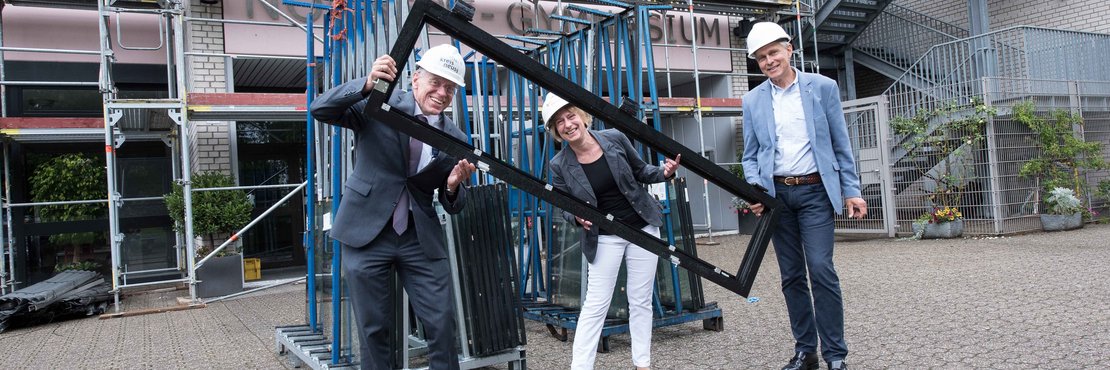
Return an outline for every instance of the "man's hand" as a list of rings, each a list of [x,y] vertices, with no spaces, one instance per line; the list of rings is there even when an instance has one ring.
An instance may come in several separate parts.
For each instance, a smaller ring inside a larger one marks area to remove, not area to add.
[[[374,83],[378,80],[383,80],[391,82],[396,78],[397,71],[396,64],[390,55],[386,54],[377,58],[373,63],[371,72],[363,89],[363,93],[369,93],[373,88]]]
[[[866,201],[859,197],[854,197],[845,199],[845,204],[847,208],[849,218],[861,219],[865,217],[867,213],[867,206]]]
[[[755,204],[750,204],[749,207],[753,213],[757,216],[761,216],[761,214],[764,208],[761,203],[753,203]]]
[[[475,171],[476,167],[465,159],[461,159],[452,170],[447,180],[447,191],[453,194],[457,192],[458,187],[462,182],[467,180],[471,175]]]
[[[582,218],[575,216],[576,221],[586,230],[590,230],[591,225],[592,227],[592,222]]]
[[[664,168],[664,178],[670,178],[676,172],[679,167],[679,163],[681,159],[681,154],[678,154],[674,160],[669,159],[665,159]]]

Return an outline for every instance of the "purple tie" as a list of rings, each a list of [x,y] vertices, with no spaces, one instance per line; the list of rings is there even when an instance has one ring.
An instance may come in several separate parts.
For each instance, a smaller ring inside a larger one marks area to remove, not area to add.
[[[393,219],[392,224],[394,229],[398,235],[402,235],[408,226],[410,196],[407,188],[402,190],[395,209],[392,216]],[[410,137],[409,144],[409,157],[407,171],[408,176],[414,175],[417,171],[420,161],[423,148],[423,142]],[[417,118],[424,122],[427,122],[426,116],[418,115]]]

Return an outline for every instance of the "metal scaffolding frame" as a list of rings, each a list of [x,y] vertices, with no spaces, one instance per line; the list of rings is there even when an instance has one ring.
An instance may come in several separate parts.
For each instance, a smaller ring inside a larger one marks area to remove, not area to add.
[[[165,32],[174,36],[172,40],[167,39],[165,45],[174,49],[168,52],[167,70],[172,79],[168,83],[173,90],[170,99],[135,101],[122,101],[116,98],[108,66],[113,62],[111,41],[108,36],[107,13],[129,10],[105,5],[104,0],[98,2],[99,19],[102,35],[101,51],[72,51],[42,50],[42,52],[62,52],[95,54],[101,57],[101,81],[97,84],[105,94],[104,133],[108,168],[114,172],[114,153],[122,143],[122,132],[116,125],[123,109],[163,109],[169,112],[179,132],[176,143],[180,152],[187,153],[190,138],[188,128],[189,120],[233,120],[265,117],[269,119],[286,120],[296,120],[307,119],[309,141],[306,150],[308,161],[306,175],[305,193],[309,199],[306,203],[306,256],[309,260],[308,286],[309,306],[308,320],[312,328],[318,328],[316,286],[317,282],[314,257],[316,243],[327,249],[338,251],[338,247],[332,242],[329,248],[319,241],[323,238],[315,233],[320,229],[318,224],[323,215],[318,215],[317,206],[325,207],[330,203],[334,214],[340,188],[339,181],[328,178],[341,179],[348,171],[341,157],[350,144],[350,136],[336,129],[330,130],[314,122],[301,111],[294,109],[277,109],[269,107],[244,112],[242,105],[233,110],[217,102],[204,109],[196,109],[198,94],[191,94],[186,101],[185,88],[188,74],[185,61],[188,56],[205,54],[185,52],[183,39],[185,24],[192,21],[205,22],[239,22],[235,21],[187,17],[179,1],[166,2],[170,8],[160,10],[136,9],[130,10],[161,15],[167,18]],[[468,64],[472,64],[474,85],[479,89],[474,91],[473,109],[469,108],[466,94],[460,94],[457,104],[458,113],[453,116],[460,127],[465,127],[475,146],[487,151],[501,150],[509,154],[513,150],[511,138],[517,135],[530,137],[533,146],[526,148],[523,144],[519,146],[520,161],[528,161],[522,167],[539,174],[545,171],[546,160],[552,153],[548,151],[525,153],[539,147],[539,132],[535,128],[520,126],[516,132],[505,127],[501,116],[485,112],[507,112],[510,122],[515,122],[513,117],[523,119],[538,116],[537,94],[539,90],[534,87],[516,89],[515,93],[521,96],[528,92],[530,101],[526,105],[528,112],[521,111],[514,116],[511,109],[506,109],[499,94],[502,89],[479,90],[484,84],[479,79],[489,79],[486,85],[503,86],[498,80],[502,67],[486,59],[479,60],[467,54]],[[375,15],[380,20],[391,19],[379,25],[384,32],[368,33],[364,31],[349,33],[372,37],[356,43],[350,43],[341,50],[332,50],[331,43],[326,43],[324,58],[313,57],[313,42],[320,40],[313,35],[312,11],[309,15],[310,19],[300,28],[305,29],[308,54],[308,89],[305,100],[310,105],[318,82],[314,80],[313,68],[333,69],[333,81],[323,81],[322,84],[335,83],[365,74],[370,64],[366,57],[385,53],[396,37],[398,24],[406,10],[393,14],[386,13],[394,9],[383,9],[381,0],[369,0],[365,2],[352,2],[355,13]],[[611,78],[607,80],[614,85],[608,87],[608,91],[619,91],[623,89],[620,81],[636,81],[635,89],[640,91],[649,90],[652,96],[638,102],[642,112],[650,112],[652,124],[658,131],[662,114],[696,115],[700,129],[702,114],[725,116],[740,115],[739,102],[725,99],[701,98],[700,86],[696,87],[696,97],[692,99],[684,98],[674,98],[668,82],[667,97],[658,97],[658,87],[654,85],[654,73],[651,73],[645,86],[643,73],[632,74],[632,68],[592,66],[586,68],[607,68],[610,75],[626,75],[622,78]],[[119,196],[115,184],[110,184],[108,202],[112,221],[110,232],[113,251],[113,280],[117,298],[117,308],[120,289],[139,285],[120,282],[119,249],[123,235],[119,233],[118,209],[126,199]],[[191,297],[195,300],[195,268],[205,260],[195,261],[191,222],[184,224],[184,237],[187,277],[179,280],[159,282],[164,283],[183,282],[189,284]],[[692,0],[684,0],[685,9],[680,2],[643,7],[643,17],[650,17],[648,11],[668,12],[687,10],[692,17],[695,11],[703,11],[701,6],[696,8]],[[534,230],[528,230],[531,240],[521,245],[522,256],[527,255],[529,259],[539,259],[539,247],[546,238]],[[543,209],[537,199],[521,196],[517,200],[528,205],[521,208],[521,217],[548,215],[549,209]],[[366,22],[373,24],[373,19],[362,19],[361,24],[352,17],[344,20],[343,25],[328,18],[324,27],[330,32],[339,29],[361,29]],[[333,294],[330,302],[342,302],[338,273],[332,275],[331,285]],[[190,171],[181,171],[180,177],[187,195],[202,190],[193,188],[189,181]],[[562,39],[567,35],[561,33],[544,37],[528,38],[538,45],[548,45],[552,39]],[[339,71],[336,67],[340,64],[332,59],[333,55],[340,55],[357,67]],[[605,89],[599,76],[596,80],[582,80],[588,85],[592,83],[598,94]],[[573,63],[563,63],[568,72],[584,76],[588,75],[585,69],[573,69]],[[643,22],[640,30],[626,30],[626,37],[636,34],[647,35],[647,22]],[[510,76],[506,79],[509,86],[524,86],[519,76]],[[760,9],[759,12],[774,11],[774,7],[760,8],[744,8],[742,16],[753,16],[751,9]],[[284,4],[310,6],[314,9],[328,8],[317,4],[308,4],[287,0]],[[189,154],[180,155],[180,167],[190,169]],[[696,64],[692,72],[697,85],[702,74],[712,74],[700,70]],[[583,55],[588,51],[595,51],[599,45],[593,44],[594,49],[587,49],[586,43],[581,43],[578,55]],[[671,75],[670,60],[667,54],[665,76],[670,82]],[[332,318],[343,316],[338,305],[333,305]],[[338,252],[332,258],[332,271],[338,271]],[[571,19],[560,19],[568,31],[575,21]],[[476,176],[477,183],[491,182],[493,178]],[[31,51],[24,48],[4,48],[0,44],[0,50],[19,51]],[[3,61],[0,59],[0,85],[5,84],[3,80]],[[667,50],[680,45],[670,45],[665,43],[655,45]],[[339,364],[338,357],[341,351],[334,351],[333,364]],[[471,121],[477,122],[475,133],[469,130]],[[550,56],[554,49],[549,47],[540,47]],[[593,2],[611,5],[620,3],[599,0]],[[534,251],[525,251],[525,244],[536,246]],[[531,261],[521,258],[521,266],[531,265]],[[336,324],[333,328],[333,333],[344,333]],[[73,82],[72,85],[90,85],[92,82]],[[473,120],[468,116],[472,110],[478,112]],[[650,53],[653,49],[649,46],[639,52]],[[9,231],[6,246],[10,247],[12,242]],[[402,8],[407,7],[407,2],[399,2]],[[631,49],[624,51],[626,57],[630,56]],[[377,7],[371,8],[368,4],[373,1]],[[522,231],[526,228],[525,223],[520,221]],[[695,38],[693,49],[699,49]],[[425,49],[428,37],[424,35]],[[268,24],[286,26],[290,24]],[[543,267],[535,265],[537,271]],[[522,240],[526,233],[520,233]],[[331,176],[324,175],[330,170]],[[325,61],[318,65],[317,60]],[[191,215],[185,218],[191,221]],[[654,71],[654,66],[647,69]],[[237,233],[233,240],[242,233]],[[636,63],[640,61],[637,54]],[[313,142],[320,143],[316,147]],[[318,173],[319,179],[314,179]]]
[[[5,220],[10,220],[12,208],[52,205],[107,203],[108,210],[111,268],[115,311],[120,311],[119,299],[123,289],[155,285],[180,283],[188,286],[192,303],[200,303],[196,293],[196,270],[218,252],[238,240],[249,229],[301,191],[307,184],[247,186],[243,187],[199,189],[192,186],[190,178],[192,170],[190,150],[189,118],[208,120],[264,119],[290,122],[290,112],[300,115],[297,121],[304,120],[304,113],[295,102],[288,106],[261,105],[235,108],[231,107],[232,96],[217,94],[192,94],[200,104],[190,104],[186,98],[187,75],[186,58],[197,53],[185,52],[185,23],[220,20],[187,17],[183,0],[163,1],[154,6],[149,3],[98,0],[95,5],[100,38],[99,51],[38,48],[5,47],[0,37],[0,51],[96,55],[99,59],[99,77],[97,82],[75,81],[6,81],[3,75],[4,60],[0,58],[0,86],[97,86],[103,95],[104,107],[102,119],[108,190],[107,199],[52,202],[10,203],[9,138],[4,141],[5,172],[3,208]],[[123,256],[122,243],[126,235],[121,232],[119,211],[125,202],[161,200],[161,197],[125,198],[118,191],[116,154],[128,137],[160,138],[171,147],[174,178],[185,190],[185,222],[177,233],[175,266],[150,270],[127,270]],[[116,21],[116,41],[111,36],[111,16],[126,13],[149,14],[159,17],[159,46],[143,50],[166,49],[167,99],[119,99],[112,72],[112,66],[115,62],[115,49],[137,49],[120,43],[122,31]],[[264,188],[294,188],[283,198],[250,222],[209,254],[197,261],[192,226],[192,192]],[[3,232],[4,240],[2,254],[6,261],[0,264],[0,287],[4,293],[15,289],[11,267],[15,265],[14,254],[10,253],[15,244],[10,221]],[[151,111],[165,112],[172,122],[173,129],[162,135],[142,134],[133,129],[149,128],[149,122],[139,121],[140,127],[135,127],[130,115]],[[180,270],[182,277],[129,284],[127,276]],[[44,136],[63,134],[65,129],[44,128],[28,130]],[[6,100],[1,116],[7,118]],[[290,19],[286,26],[299,26]],[[85,134],[92,134],[92,129],[81,131]]]

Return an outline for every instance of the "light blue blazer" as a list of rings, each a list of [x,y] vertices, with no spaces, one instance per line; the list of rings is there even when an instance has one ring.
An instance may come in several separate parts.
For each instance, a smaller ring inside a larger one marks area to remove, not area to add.
[[[802,72],[797,75],[812,150],[825,189],[836,213],[842,214],[844,206],[844,199],[861,196],[859,181],[836,82],[822,75]],[[771,81],[769,79],[745,94],[742,100],[744,145],[742,161],[746,181],[767,188],[771,196],[775,196],[773,177],[777,141],[771,90]]]

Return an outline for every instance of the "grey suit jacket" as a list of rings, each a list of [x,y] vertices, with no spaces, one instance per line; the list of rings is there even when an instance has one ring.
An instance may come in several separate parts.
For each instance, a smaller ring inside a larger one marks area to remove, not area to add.
[[[352,172],[345,182],[341,202],[330,232],[331,237],[349,246],[358,248],[366,245],[385,230],[392,232],[387,226],[402,191],[409,191],[413,223],[416,229],[418,239],[428,259],[446,258],[446,246],[443,233],[432,203],[432,190],[438,188],[441,202],[448,213],[459,213],[466,201],[466,186],[461,184],[453,201],[446,197],[446,180],[458,160],[440,150],[426,167],[411,177],[407,177],[408,149],[409,136],[393,129],[364,115],[365,97],[361,92],[366,80],[361,78],[350,81],[325,92],[312,104],[311,111],[314,118],[323,122],[351,129],[355,135],[355,159]],[[397,92],[389,99],[388,105],[414,115],[416,105],[411,92]],[[444,131],[461,140],[466,140],[465,136],[446,115],[440,114]]]
[[[658,227],[662,226],[661,203],[652,197],[641,184],[657,183],[665,180],[662,167],[649,164],[643,161],[627,137],[616,129],[598,131],[592,130],[588,131],[599,143],[619,189],[635,210],[648,224]],[[550,161],[552,185],[556,188],[568,192],[577,198],[597,207],[597,199],[581,165],[569,145],[565,145]],[[593,227],[583,233],[582,240],[583,252],[588,261],[592,262],[597,251],[598,227]],[[562,215],[570,223],[577,225],[573,215],[565,210]]]

